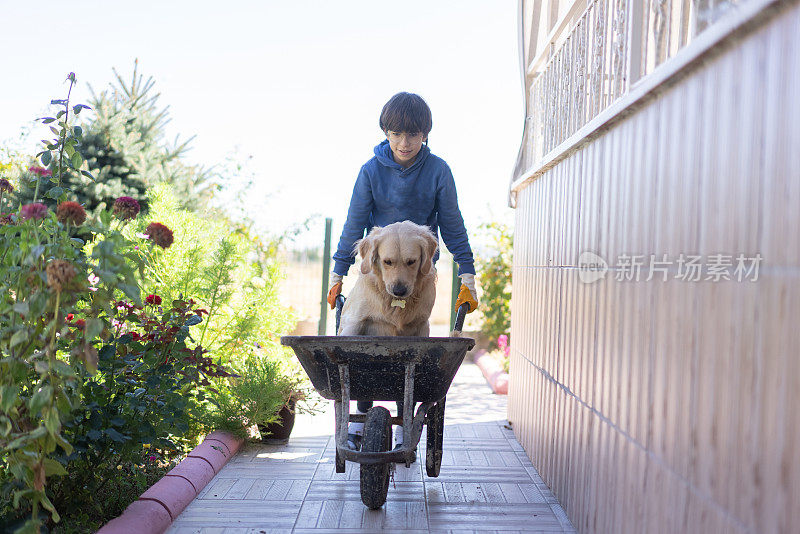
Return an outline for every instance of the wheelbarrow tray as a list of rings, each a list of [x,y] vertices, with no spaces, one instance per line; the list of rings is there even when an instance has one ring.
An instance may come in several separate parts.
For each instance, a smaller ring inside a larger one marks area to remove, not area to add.
[[[349,364],[350,398],[356,400],[403,401],[406,363],[415,363],[413,387],[414,402],[436,402],[444,398],[456,373],[466,354],[475,345],[472,338],[440,337],[303,336],[302,336],[283,336],[280,343],[292,348],[315,388],[323,398],[338,400],[342,399],[339,364]]]

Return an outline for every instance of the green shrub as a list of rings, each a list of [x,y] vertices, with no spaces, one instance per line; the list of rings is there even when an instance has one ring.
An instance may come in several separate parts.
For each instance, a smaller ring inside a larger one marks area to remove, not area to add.
[[[510,332],[510,311],[513,263],[513,232],[508,225],[495,222],[482,224],[479,228],[489,240],[490,246],[485,253],[477,255],[476,264],[482,294],[479,306],[479,310],[483,317],[482,332],[489,338],[492,345],[496,344],[500,335]]]
[[[278,289],[282,276],[274,247],[263,243],[249,233],[247,228],[234,225],[218,212],[195,213],[181,208],[174,193],[168,185],[162,185],[153,189],[150,196],[150,211],[147,217],[128,230],[130,236],[143,231],[149,221],[157,220],[171,227],[177,239],[174,245],[164,254],[159,250],[143,250],[146,267],[142,284],[146,292],[159,294],[167,300],[177,298],[181,295],[190,295],[209,312],[196,340],[218,358],[241,365],[251,356],[261,355],[260,347],[277,348],[278,335],[292,328],[293,318],[289,311],[278,303]]]

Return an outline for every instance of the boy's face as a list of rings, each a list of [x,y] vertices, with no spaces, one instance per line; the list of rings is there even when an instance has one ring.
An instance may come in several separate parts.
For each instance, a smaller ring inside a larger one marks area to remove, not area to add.
[[[404,132],[397,132],[387,129],[386,134],[395,162],[406,168],[410,167],[413,163],[421,148],[422,144],[426,139],[426,136],[421,132],[412,133]]]

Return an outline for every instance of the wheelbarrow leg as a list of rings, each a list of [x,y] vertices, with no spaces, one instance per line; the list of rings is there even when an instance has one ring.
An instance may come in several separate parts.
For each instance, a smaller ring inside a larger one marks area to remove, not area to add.
[[[345,473],[345,459],[339,454],[339,447],[346,447],[350,412],[350,390],[349,367],[345,364],[340,364],[339,369],[342,398],[340,401],[335,401],[336,430],[335,435],[336,452],[335,461],[335,469],[337,473]]]
[[[340,454],[338,448],[338,438],[341,433],[340,426],[340,420],[342,419],[343,415],[342,401],[334,401],[336,425],[335,437],[334,441],[335,445],[335,473],[345,473],[345,459]],[[349,420],[349,413],[345,415]]]
[[[407,444],[411,443],[414,406],[414,381],[415,363],[411,362],[406,364],[404,389],[403,420],[403,443]],[[411,464],[408,460],[405,467],[409,468]]]

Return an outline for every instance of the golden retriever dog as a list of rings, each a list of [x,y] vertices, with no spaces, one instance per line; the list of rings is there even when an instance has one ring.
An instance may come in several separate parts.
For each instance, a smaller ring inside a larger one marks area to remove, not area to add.
[[[355,247],[362,259],[360,274],[343,307],[338,334],[346,336],[358,335],[375,336],[429,336],[430,331],[429,320],[435,300],[436,273],[431,260],[438,247],[438,241],[429,228],[409,221],[404,221],[372,229],[368,236],[356,243]]]

